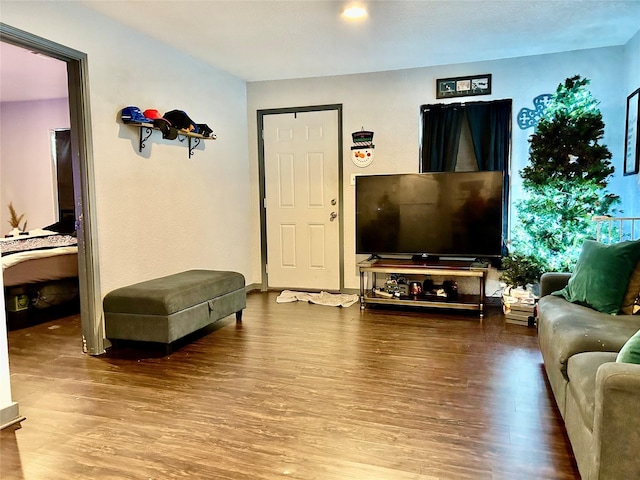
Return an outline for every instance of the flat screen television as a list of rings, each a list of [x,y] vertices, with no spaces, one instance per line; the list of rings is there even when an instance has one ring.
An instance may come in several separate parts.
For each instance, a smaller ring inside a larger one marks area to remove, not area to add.
[[[503,220],[503,173],[491,171],[461,172],[371,175],[356,177],[356,253],[376,255],[408,255],[426,257],[455,257],[479,259],[501,257],[505,227]]]

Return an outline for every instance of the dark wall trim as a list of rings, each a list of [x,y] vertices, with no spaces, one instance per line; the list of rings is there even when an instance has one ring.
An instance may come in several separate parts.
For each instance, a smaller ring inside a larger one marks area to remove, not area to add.
[[[344,290],[344,238],[343,191],[343,123],[342,104],[328,104],[322,105],[278,108],[257,110],[257,131],[258,153],[259,196],[261,247],[261,265],[262,291],[268,291],[268,282],[266,269],[267,261],[267,236],[266,213],[264,202],[266,190],[265,183],[265,166],[263,133],[264,127],[264,119],[266,115],[309,112],[331,110],[336,110],[338,114],[338,190],[340,227],[339,232],[339,264],[340,290]]]

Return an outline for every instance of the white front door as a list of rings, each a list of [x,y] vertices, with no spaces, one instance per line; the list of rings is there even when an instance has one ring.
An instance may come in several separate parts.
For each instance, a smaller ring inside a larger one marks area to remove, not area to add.
[[[338,180],[338,110],[324,110],[320,111],[274,114],[264,115],[264,132],[265,194],[267,240],[267,267],[268,287],[273,288],[328,290],[340,290],[340,280]]]

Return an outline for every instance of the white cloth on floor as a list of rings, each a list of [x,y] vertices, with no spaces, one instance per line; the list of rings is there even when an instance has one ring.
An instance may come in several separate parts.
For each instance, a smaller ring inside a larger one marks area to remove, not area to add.
[[[354,294],[332,294],[324,291],[317,293],[300,292],[288,290],[284,290],[276,299],[276,303],[288,303],[298,301],[305,301],[311,303],[328,306],[333,306],[348,307],[356,303],[359,299],[358,295]]]

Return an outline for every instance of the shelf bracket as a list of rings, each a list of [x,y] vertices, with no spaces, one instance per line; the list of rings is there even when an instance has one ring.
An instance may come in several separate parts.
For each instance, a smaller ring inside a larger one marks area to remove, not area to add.
[[[140,128],[140,132],[139,151],[141,154],[145,147],[145,143],[150,137],[153,131],[152,127],[142,126]],[[144,133],[143,135],[143,131],[144,129]]]
[[[196,137],[190,137],[189,135],[188,139],[189,157],[190,158],[191,158],[195,149],[197,148],[201,141],[201,139]],[[193,143],[192,141],[193,138]]]

